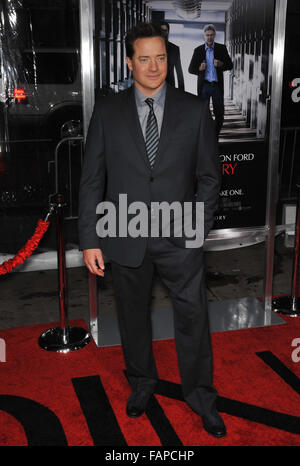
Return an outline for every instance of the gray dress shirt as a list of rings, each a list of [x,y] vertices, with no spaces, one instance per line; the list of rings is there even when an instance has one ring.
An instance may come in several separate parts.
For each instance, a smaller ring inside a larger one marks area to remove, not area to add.
[[[149,113],[149,109],[150,111],[148,104],[144,101],[148,98],[134,86],[136,106],[141,127],[144,138],[145,139],[147,120]],[[154,95],[152,97],[154,100],[153,108],[157,120],[159,135],[160,135],[163,117],[165,100],[166,90],[166,84],[164,84],[162,88]]]

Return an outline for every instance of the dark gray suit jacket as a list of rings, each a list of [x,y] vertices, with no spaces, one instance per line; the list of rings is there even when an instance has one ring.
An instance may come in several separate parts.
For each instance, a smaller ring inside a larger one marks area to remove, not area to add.
[[[142,201],[149,205],[151,201],[203,201],[205,205],[205,236],[214,223],[214,212],[216,208],[220,186],[220,169],[216,136],[214,124],[206,102],[202,102],[197,97],[167,85],[164,114],[158,151],[152,171],[147,156],[143,136],[138,117],[133,88],[112,96],[99,98],[96,102],[90,124],[86,142],[85,154],[80,185],[79,204],[79,249],[101,248],[106,258],[122,265],[137,267],[142,261],[146,250],[147,238],[140,237],[136,238],[98,238],[96,231],[96,206],[100,201],[108,200],[118,204],[119,194],[127,194],[129,203],[135,201]],[[184,238],[169,238],[175,244],[184,248]]]

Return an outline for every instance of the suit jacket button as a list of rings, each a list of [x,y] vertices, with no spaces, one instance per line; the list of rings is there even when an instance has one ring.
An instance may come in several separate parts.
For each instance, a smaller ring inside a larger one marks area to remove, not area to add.
[[[152,175],[150,178],[150,182],[153,182],[154,181],[154,177]]]

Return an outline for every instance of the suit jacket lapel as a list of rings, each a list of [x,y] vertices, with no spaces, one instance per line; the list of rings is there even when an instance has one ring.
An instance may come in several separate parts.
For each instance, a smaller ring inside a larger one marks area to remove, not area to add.
[[[155,162],[153,168],[153,173],[157,169],[168,146],[169,142],[169,138],[174,132],[174,115],[176,115],[176,102],[174,102],[174,98],[176,101],[176,97],[172,98],[173,87],[167,84],[165,100],[164,111],[159,143],[158,150],[156,156]]]
[[[221,59],[223,58],[222,53],[222,48],[218,46],[220,45],[217,43],[215,43],[214,46],[214,58],[222,60]]]
[[[146,148],[144,139],[137,111],[134,93],[133,87],[129,89],[129,90],[125,100],[124,117],[125,121],[133,139],[136,145],[137,149],[143,160],[147,168],[151,171],[151,168],[148,157],[146,152]]]
[[[202,61],[206,59],[206,55],[205,44],[202,44],[200,50],[200,65]]]

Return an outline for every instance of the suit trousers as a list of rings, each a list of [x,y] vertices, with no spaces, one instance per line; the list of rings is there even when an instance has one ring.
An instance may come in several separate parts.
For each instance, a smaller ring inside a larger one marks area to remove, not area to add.
[[[151,297],[153,275],[155,267],[164,285],[168,288],[172,302],[174,314],[174,329],[176,348],[182,388],[184,398],[190,407],[200,415],[208,414],[216,408],[217,393],[212,384],[212,354],[208,318],[206,291],[205,286],[203,248],[188,249],[174,245],[171,238],[149,238],[145,256],[141,265],[135,268],[111,262],[113,285],[115,294],[119,327],[124,357],[129,381],[133,389],[147,389],[154,391],[158,376],[152,350]]]
[[[216,132],[218,136],[223,126],[224,118],[224,96],[222,91],[217,84],[211,84],[204,81],[200,95],[201,99],[205,100],[207,99],[208,101],[212,98],[214,117],[215,115]]]

